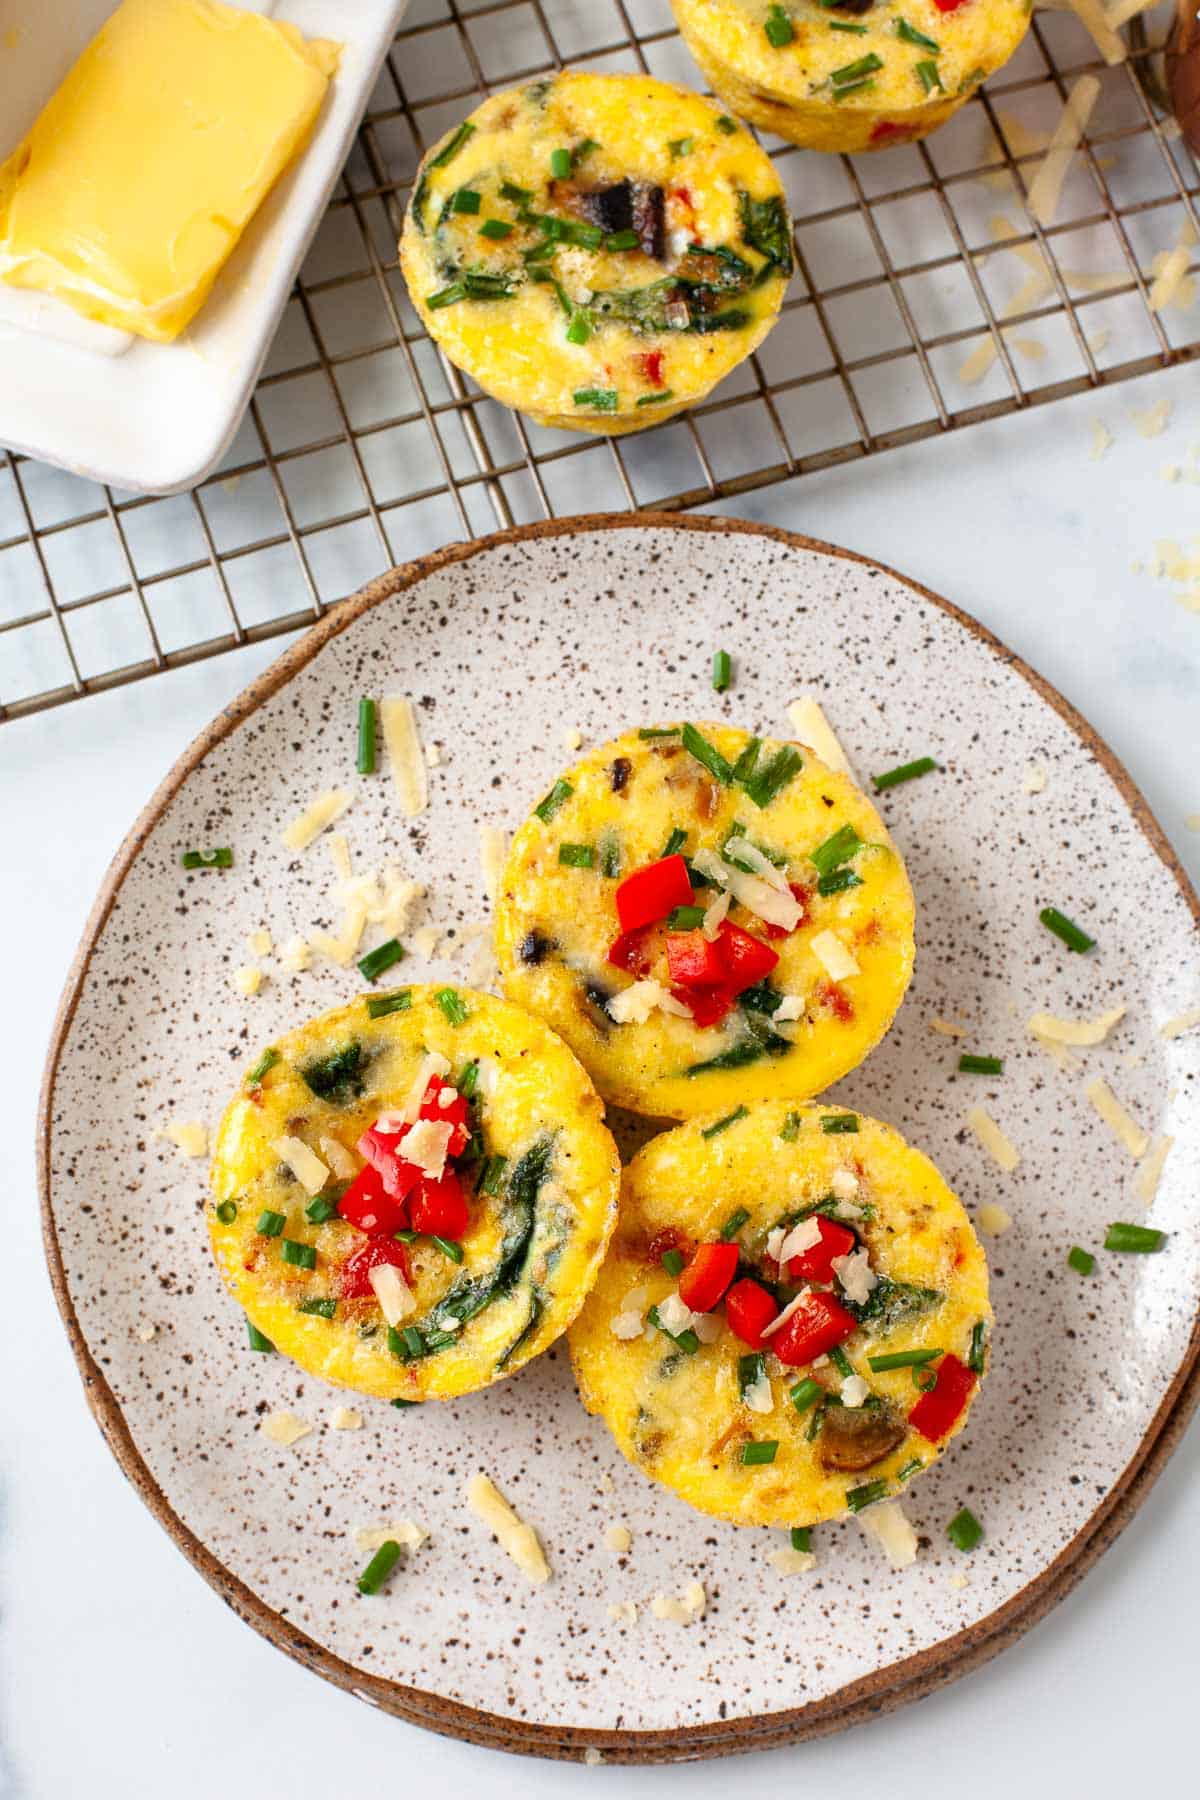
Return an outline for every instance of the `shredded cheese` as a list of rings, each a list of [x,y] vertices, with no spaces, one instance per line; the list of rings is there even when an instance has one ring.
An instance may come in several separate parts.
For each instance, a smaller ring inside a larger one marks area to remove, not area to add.
[[[848,1297],[856,1304],[864,1305],[879,1279],[870,1266],[868,1249],[863,1246],[847,1255],[832,1258],[831,1267]]]
[[[577,727],[566,727],[562,733],[562,742],[565,750],[569,752],[577,751],[583,744],[583,732]]]
[[[802,1288],[782,1309],[772,1321],[762,1328],[760,1335],[764,1339],[771,1337],[782,1328],[804,1302],[809,1292],[808,1288]]]
[[[789,703],[786,710],[799,741],[813,750],[817,757],[829,767],[846,774],[853,780],[858,779],[842,745],[831,727],[817,698],[811,694],[801,696]]]
[[[1172,406],[1170,399],[1164,398],[1144,410],[1133,414],[1134,422],[1140,436],[1147,439],[1152,439],[1163,434],[1169,422]]]
[[[844,1407],[853,1408],[861,1407],[871,1393],[866,1379],[856,1372],[850,1376],[844,1378],[841,1384],[840,1397]]]
[[[1069,6],[1089,33],[1108,66],[1114,66],[1126,60],[1127,49],[1104,10],[1101,0],[1068,0]]]
[[[732,902],[732,894],[727,890],[722,890],[706,909],[701,924],[701,930],[706,940],[710,942],[716,941],[720,934],[720,928],[728,913]]]
[[[809,942],[809,947],[830,980],[839,982],[857,976],[860,972],[860,967],[848,947],[832,930],[826,929],[813,935]]]
[[[1060,1018],[1045,1012],[1034,1013],[1028,1021],[1028,1028],[1035,1037],[1077,1047],[1093,1047],[1103,1043],[1110,1031],[1125,1015],[1126,1007],[1121,1005],[1091,1020]]]
[[[343,967],[347,966],[357,957],[366,923],[366,908],[360,903],[345,907],[341,931],[335,936],[318,929],[313,930],[310,935],[311,948],[318,954],[326,957]]]
[[[771,864],[772,880],[733,867],[710,849],[704,848],[695,853],[695,866],[759,918],[786,931],[793,931],[802,917],[802,909],[778,871]]]
[[[641,1312],[630,1310],[624,1310],[610,1318],[609,1332],[620,1341],[633,1341],[642,1333],[644,1322]]]
[[[466,1491],[467,1503],[476,1516],[492,1531],[505,1552],[531,1581],[540,1586],[550,1578],[550,1571],[536,1531],[522,1520],[512,1507],[506,1502],[487,1475],[481,1472],[470,1478]]]
[[[951,1038],[962,1038],[968,1035],[967,1028],[940,1017],[934,1017],[928,1023],[930,1029],[939,1034]]]
[[[389,1327],[394,1328],[417,1309],[417,1302],[400,1269],[392,1265],[384,1264],[368,1270],[368,1279]]]
[[[1138,1125],[1102,1078],[1096,1078],[1085,1087],[1085,1095],[1099,1116],[1108,1126],[1134,1160],[1140,1159],[1149,1147],[1149,1137]]]
[[[677,1292],[672,1292],[657,1304],[658,1322],[671,1336],[677,1336],[693,1327],[697,1319],[697,1314],[684,1303]]]
[[[663,1621],[687,1625],[702,1619],[706,1610],[707,1598],[703,1584],[694,1581],[685,1590],[682,1596],[676,1597],[659,1592],[651,1598],[650,1609],[655,1618]]]
[[[1158,1029],[1158,1034],[1162,1039],[1172,1040],[1184,1034],[1200,1024],[1200,1004],[1165,1021]]]
[[[404,1549],[410,1552],[420,1548],[429,1538],[429,1531],[411,1519],[405,1519],[374,1526],[354,1527],[352,1534],[357,1548],[364,1554],[370,1554],[377,1550],[386,1542],[396,1542]]]
[[[773,1018],[775,1024],[794,1022],[805,1016],[805,1003],[802,996],[794,994],[782,996]]]
[[[1023,792],[1034,796],[1041,793],[1045,790],[1047,777],[1044,766],[1032,764],[1027,766],[1022,780]]]
[[[1160,1136],[1145,1158],[1138,1172],[1136,1190],[1140,1199],[1149,1207],[1156,1196],[1166,1159],[1175,1141],[1172,1136]]]
[[[771,1383],[764,1366],[759,1372],[755,1380],[744,1392],[743,1401],[747,1408],[758,1415],[769,1415],[774,1409],[774,1397]]]
[[[244,997],[255,997],[260,990],[264,979],[262,970],[254,965],[242,965],[235,970],[232,979],[235,987]]]
[[[160,1135],[167,1137],[183,1155],[189,1158],[201,1158],[208,1152],[208,1131],[206,1126],[198,1121],[172,1121],[162,1127]]]
[[[358,1172],[357,1165],[351,1155],[337,1139],[323,1135],[318,1140],[320,1149],[334,1176],[339,1180],[353,1180]]]
[[[723,1329],[721,1316],[715,1313],[695,1315],[692,1327],[698,1339],[705,1344],[714,1344],[721,1335]]]
[[[285,848],[301,853],[350,806],[352,797],[346,790],[334,789],[319,794],[282,832],[281,841]]]
[[[314,1196],[320,1192],[328,1181],[330,1172],[326,1164],[299,1138],[286,1134],[272,1140],[272,1147],[284,1163],[288,1165],[304,1190]]]
[[[292,936],[282,947],[280,953],[280,962],[288,973],[297,974],[305,972],[310,967],[310,951],[307,942],[298,934]]]
[[[1020,1155],[998,1125],[983,1108],[974,1105],[967,1113],[965,1121],[984,1149],[1005,1173],[1014,1171],[1020,1163]]]
[[[1093,461],[1100,461],[1116,440],[1103,421],[1094,418],[1091,422],[1091,441],[1088,458]]]
[[[1151,312],[1159,313],[1174,300],[1187,274],[1191,259],[1189,246],[1176,245],[1164,258],[1157,272],[1149,293],[1148,302]]]
[[[484,824],[479,827],[480,865],[486,894],[489,901],[494,904],[499,892],[507,850],[507,834],[498,827]]]
[[[450,1064],[447,1058],[438,1051],[425,1052],[399,1114],[399,1123],[411,1125],[417,1118],[431,1079],[436,1076],[445,1078],[450,1072]]]
[[[611,1019],[619,1023],[645,1023],[655,1010],[683,1017],[691,1017],[688,1006],[676,999],[666,987],[651,978],[635,982],[611,997],[606,1006]]]
[[[631,1546],[632,1536],[628,1527],[619,1523],[612,1523],[606,1529],[604,1539],[607,1548],[619,1554],[627,1553]]]
[[[390,770],[402,809],[408,817],[414,817],[424,811],[428,803],[428,788],[425,762],[423,758],[415,711],[408,696],[393,695],[384,697],[380,703],[379,713]]]
[[[608,1604],[607,1610],[608,1617],[616,1623],[635,1624],[638,1616],[636,1604],[631,1601],[621,1601]]]
[[[259,1428],[264,1436],[281,1447],[290,1448],[311,1432],[313,1428],[288,1409],[267,1414],[262,1420]]]
[[[999,1237],[1010,1229],[1013,1222],[1011,1216],[1005,1208],[998,1203],[989,1201],[979,1205],[977,1218],[980,1229],[986,1236]]]
[[[784,1263],[816,1246],[821,1241],[821,1222],[814,1216],[800,1222],[789,1230],[779,1235],[778,1247],[770,1252],[779,1262]]]
[[[1093,75],[1081,75],[1072,88],[1052,137],[1044,159],[1033,176],[1026,203],[1031,216],[1043,227],[1049,226],[1056,215],[1065,178],[1100,92],[1100,81]],[[1084,7],[1100,17],[1098,0],[1074,0],[1074,7],[1087,26]],[[1120,46],[1120,56],[1124,56],[1124,46],[1110,31],[1108,35]]]
[[[430,1180],[439,1180],[444,1172],[449,1142],[455,1127],[449,1122],[430,1119],[420,1119],[409,1128],[402,1141],[404,1159],[419,1168]]]
[[[139,1342],[147,1344],[153,1341],[157,1334],[158,1327],[153,1321],[145,1320],[136,1326],[135,1334]]]
[[[863,1531],[877,1543],[893,1569],[899,1571],[911,1566],[916,1560],[918,1552],[918,1540],[917,1533],[896,1499],[884,1499],[866,1508],[857,1516]]]
[[[810,1551],[806,1552],[790,1548],[782,1548],[768,1552],[768,1560],[781,1575],[788,1576],[810,1572],[816,1565],[816,1555]]]
[[[363,1415],[359,1409],[340,1406],[334,1409],[330,1419],[331,1428],[338,1431],[350,1431],[362,1429],[364,1422]]]
[[[269,930],[261,927],[248,934],[247,945],[252,955],[256,957],[264,957],[273,954],[273,942]]]

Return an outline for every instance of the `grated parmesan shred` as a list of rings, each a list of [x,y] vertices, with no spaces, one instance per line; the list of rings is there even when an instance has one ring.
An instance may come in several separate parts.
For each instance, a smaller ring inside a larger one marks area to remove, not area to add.
[[[1162,1039],[1172,1040],[1184,1034],[1200,1024],[1200,1004],[1165,1021],[1158,1029],[1158,1034]]]
[[[901,1571],[916,1562],[918,1551],[917,1533],[896,1499],[884,1499],[864,1509],[858,1516],[859,1523],[866,1535],[872,1538],[883,1552],[893,1570]]]
[[[1166,1159],[1175,1141],[1172,1136],[1160,1136],[1144,1159],[1138,1172],[1136,1190],[1140,1199],[1149,1207],[1156,1196]]]
[[[162,1127],[159,1134],[171,1141],[181,1154],[189,1158],[200,1158],[208,1153],[208,1128],[200,1121],[172,1121]]]
[[[311,1432],[313,1428],[288,1409],[267,1414],[262,1420],[259,1429],[266,1438],[284,1448],[290,1448]]]
[[[768,1560],[783,1577],[810,1572],[816,1565],[816,1557],[814,1553],[789,1548],[776,1549],[768,1553]]]
[[[1035,1038],[1048,1039],[1055,1043],[1077,1047],[1094,1047],[1104,1042],[1110,1031],[1125,1016],[1126,1006],[1120,1005],[1092,1020],[1060,1018],[1045,1012],[1034,1013],[1028,1021],[1028,1029]]]
[[[1106,1081],[1098,1077],[1085,1086],[1085,1095],[1101,1119],[1110,1129],[1134,1160],[1139,1160],[1149,1147],[1149,1138],[1114,1094]]]
[[[1100,91],[1100,81],[1094,76],[1085,74],[1079,77],[1070,92],[1044,158],[1033,176],[1026,202],[1029,213],[1043,227],[1050,226],[1056,215],[1065,178],[1082,138]],[[1088,22],[1083,10],[1086,5],[1099,15],[1098,0],[1074,0],[1074,8],[1087,26]],[[1121,58],[1125,48],[1121,44]]]
[[[410,1518],[374,1526],[353,1527],[352,1534],[357,1549],[366,1555],[378,1550],[385,1542],[396,1542],[405,1550],[411,1552],[420,1548],[430,1537],[429,1531]]]
[[[798,697],[789,703],[786,710],[798,740],[813,750],[817,757],[829,767],[848,775],[852,780],[856,780],[855,772],[840,741],[834,732],[816,696],[809,694]]]
[[[977,1221],[982,1232],[987,1236],[999,1237],[1010,1229],[1013,1222],[1011,1216],[1003,1206],[996,1202],[989,1201],[980,1205],[977,1212]]]
[[[342,1406],[335,1408],[330,1418],[331,1428],[338,1431],[357,1430],[362,1429],[364,1422],[363,1415],[358,1409]]]
[[[419,815],[428,806],[428,789],[426,765],[422,752],[415,711],[408,696],[390,695],[381,699],[379,713],[391,775],[404,813],[410,818]]]
[[[830,980],[839,982],[857,976],[861,969],[847,946],[833,931],[827,929],[814,934],[809,941],[809,947]]]
[[[982,1146],[1003,1171],[1010,1173],[1017,1168],[1021,1160],[1020,1154],[1005,1135],[999,1126],[981,1106],[971,1107],[966,1116],[966,1123]]]
[[[232,975],[233,984],[239,993],[248,998],[256,996],[262,987],[264,977],[262,970],[253,964],[239,966]]]
[[[1115,29],[1100,0],[1068,0],[1069,8],[1080,20],[1108,65],[1115,66],[1126,60],[1127,47]]]
[[[368,1270],[368,1279],[389,1327],[393,1329],[416,1310],[417,1302],[400,1269],[392,1265],[384,1264]]]
[[[694,1581],[684,1591],[683,1595],[677,1597],[658,1592],[651,1598],[650,1609],[654,1617],[662,1621],[686,1625],[702,1620],[706,1609],[707,1597],[703,1584]]]
[[[506,1553],[535,1585],[543,1585],[550,1577],[550,1570],[537,1534],[504,1499],[488,1476],[480,1471],[470,1479],[466,1492],[467,1503],[476,1516],[491,1530]]]
[[[299,1183],[312,1196],[317,1195],[329,1180],[329,1169],[310,1147],[297,1137],[285,1134],[272,1140],[272,1148],[284,1163],[289,1167]]]
[[[281,834],[281,841],[285,848],[301,853],[350,806],[352,797],[346,790],[334,789],[323,792],[314,799],[307,808],[287,825]]]

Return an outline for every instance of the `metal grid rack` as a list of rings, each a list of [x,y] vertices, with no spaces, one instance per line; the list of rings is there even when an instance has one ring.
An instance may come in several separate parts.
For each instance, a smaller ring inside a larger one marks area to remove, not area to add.
[[[421,151],[488,92],[563,65],[638,70],[695,85],[698,76],[674,29],[667,0],[412,0],[238,436],[219,470],[189,495],[133,498],[0,451],[0,719],[12,718],[300,627],[389,564],[500,526],[582,510],[691,507],[1200,356],[1200,313],[1190,275],[1170,310],[1149,307],[1155,262],[1199,229],[1200,171],[1144,90],[1152,49],[1132,49],[1127,63],[1106,69],[1072,13],[1039,13],[1018,56],[930,141],[852,160],[772,146],[796,222],[797,271],[779,324],[754,358],[690,415],[631,438],[601,440],[542,430],[484,397],[437,354],[408,303],[396,259],[396,232]],[[1102,93],[1052,226],[1042,230],[1025,211],[1023,194],[1070,85],[1086,70],[1102,77]],[[1160,16],[1148,38],[1159,45],[1167,27]]]

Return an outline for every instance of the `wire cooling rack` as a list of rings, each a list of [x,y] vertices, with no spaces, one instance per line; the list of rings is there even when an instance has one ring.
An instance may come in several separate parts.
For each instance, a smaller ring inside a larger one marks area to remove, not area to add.
[[[603,440],[540,429],[489,400],[438,355],[407,301],[395,254],[398,226],[421,151],[488,92],[562,65],[632,70],[699,85],[665,0],[412,0],[236,441],[218,471],[191,493],[161,498],[129,496],[0,451],[0,719],[12,718],[297,628],[390,564],[499,526],[578,511],[691,507],[1200,356],[1200,311],[1191,274],[1162,311],[1149,305],[1154,273],[1175,246],[1200,240],[1200,171],[1175,130],[1153,104],[1153,51],[1133,48],[1126,63],[1106,68],[1073,13],[1039,13],[1018,56],[929,141],[852,160],[771,144],[796,222],[797,270],[780,322],[756,355],[690,415],[633,437]],[[1103,82],[1085,146],[1073,163],[1053,225],[1041,230],[1025,211],[1024,194],[1071,84],[1086,70]],[[1147,37],[1159,45],[1169,22],[1159,14]]]

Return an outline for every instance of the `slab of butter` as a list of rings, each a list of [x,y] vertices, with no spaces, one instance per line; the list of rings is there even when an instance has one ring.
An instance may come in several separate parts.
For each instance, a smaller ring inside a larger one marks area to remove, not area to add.
[[[123,0],[41,112],[29,133],[0,168],[0,280],[61,298],[89,319],[165,343],[176,337],[200,308],[243,229],[312,130],[341,50],[328,40],[304,40],[296,27],[210,0]]]

